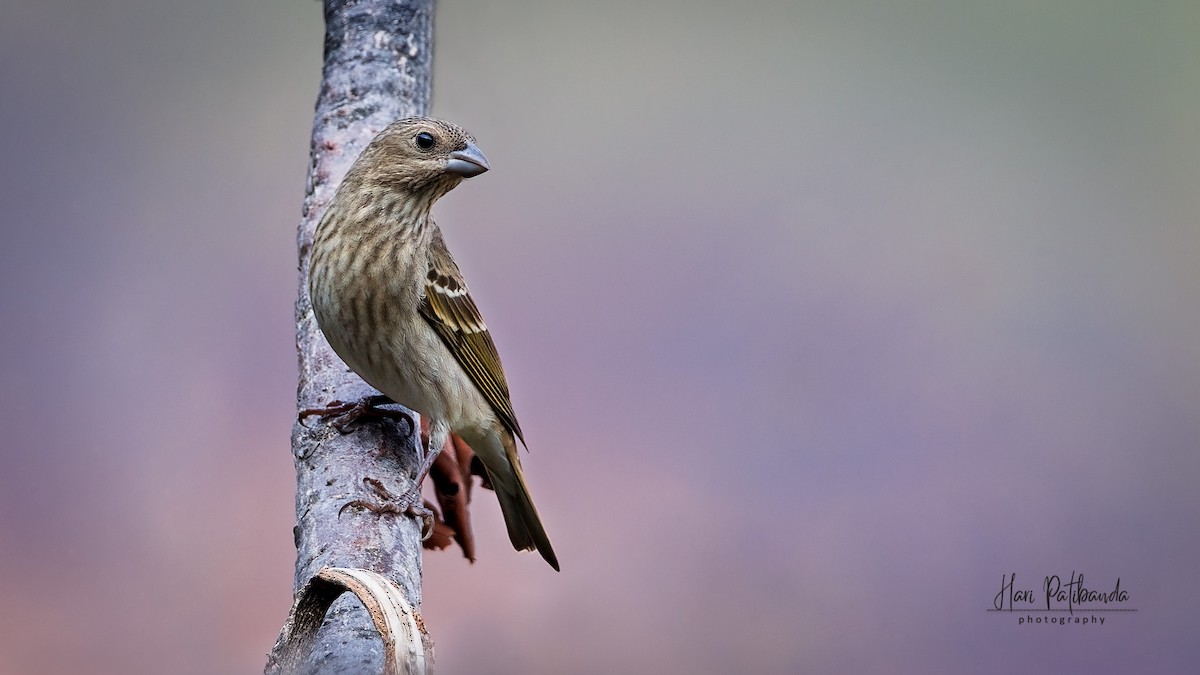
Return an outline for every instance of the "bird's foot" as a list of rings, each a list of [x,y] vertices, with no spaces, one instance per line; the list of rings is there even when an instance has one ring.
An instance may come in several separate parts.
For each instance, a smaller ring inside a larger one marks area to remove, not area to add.
[[[349,433],[351,426],[364,419],[390,419],[397,422],[404,421],[411,431],[416,426],[411,416],[402,410],[377,407],[395,403],[390,397],[383,395],[373,395],[351,402],[333,401],[324,407],[303,409],[298,413],[301,419],[315,415],[343,434]]]
[[[339,516],[349,508],[355,508],[371,512],[377,515],[409,515],[421,521],[422,540],[428,539],[433,532],[435,521],[434,513],[425,506],[420,493],[420,483],[401,497],[396,497],[379,481],[369,477],[363,479],[363,483],[382,501],[378,503],[362,499],[350,500],[339,509]]]

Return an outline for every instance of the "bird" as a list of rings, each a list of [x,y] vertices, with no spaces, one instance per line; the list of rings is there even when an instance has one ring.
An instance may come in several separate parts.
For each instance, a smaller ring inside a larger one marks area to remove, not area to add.
[[[515,442],[526,443],[512,405],[508,385],[494,341],[441,232],[429,213],[434,203],[464,180],[489,171],[490,165],[473,137],[456,124],[429,117],[412,117],[394,121],[376,135],[351,166],[317,226],[311,250],[309,293],[315,318],[334,352],[360,377],[386,397],[420,414],[429,423],[428,447],[418,453],[420,462],[413,494],[402,497],[406,511],[421,508],[420,485],[452,431],[466,441],[480,459],[497,496],[512,546],[518,550],[537,550],[556,572],[561,568],[529,491]]]

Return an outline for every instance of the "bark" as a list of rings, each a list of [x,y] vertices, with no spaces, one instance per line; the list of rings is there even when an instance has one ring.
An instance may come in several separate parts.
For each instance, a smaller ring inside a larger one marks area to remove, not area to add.
[[[314,118],[309,176],[298,235],[300,280],[296,314],[299,367],[298,409],[321,408],[334,401],[354,401],[375,393],[333,353],[315,321],[307,291],[310,250],[315,227],[346,171],[373,136],[395,119],[426,113],[430,96],[434,0],[324,0],[326,26],[323,77]],[[381,492],[402,495],[411,487],[416,467],[415,443],[420,431],[399,420],[356,424],[344,435],[313,416],[294,424],[292,442],[297,478],[295,543],[297,547],[295,587],[299,601],[303,589],[328,587],[315,578],[324,567],[371,570],[395,584],[410,608],[419,608],[421,599],[421,525],[411,517],[378,514],[346,504],[358,500],[381,503]],[[339,591],[320,596],[332,604],[318,633],[307,643],[312,652],[285,663],[278,659],[285,634],[296,627],[289,621],[266,668],[268,672],[329,673],[380,673],[384,665],[384,648],[372,617],[355,595]],[[311,613],[318,602],[305,604],[300,614]],[[431,641],[423,637],[425,653],[431,654]]]

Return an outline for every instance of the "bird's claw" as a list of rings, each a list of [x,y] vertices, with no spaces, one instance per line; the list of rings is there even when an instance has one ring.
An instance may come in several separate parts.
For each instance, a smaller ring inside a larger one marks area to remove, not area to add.
[[[380,481],[370,478],[364,478],[363,483],[383,501],[378,503],[362,499],[351,500],[339,508],[338,517],[350,507],[371,512],[379,516],[388,515],[402,516],[409,515],[421,521],[422,541],[427,540],[433,533],[435,522],[434,513],[425,506],[419,492],[419,484],[414,490],[399,498],[391,494]]]
[[[436,521],[435,515],[424,503],[420,501],[409,507],[408,514],[421,521],[421,529],[422,541],[428,540],[433,534]]]
[[[301,419],[316,415],[342,434],[348,434],[353,425],[364,419],[390,419],[397,422],[403,421],[407,424],[410,431],[417,428],[412,416],[401,410],[376,407],[394,403],[388,396],[374,395],[353,402],[333,401],[324,407],[304,409],[298,412]]]

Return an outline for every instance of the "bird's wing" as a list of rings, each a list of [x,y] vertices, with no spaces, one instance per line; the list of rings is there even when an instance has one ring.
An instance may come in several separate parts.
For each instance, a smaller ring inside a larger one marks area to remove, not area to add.
[[[420,304],[420,313],[435,331],[508,429],[525,443],[511,403],[509,391],[498,353],[485,323],[467,288],[460,272],[445,244],[440,231],[434,224],[429,223],[434,229],[428,259],[425,295]]]

